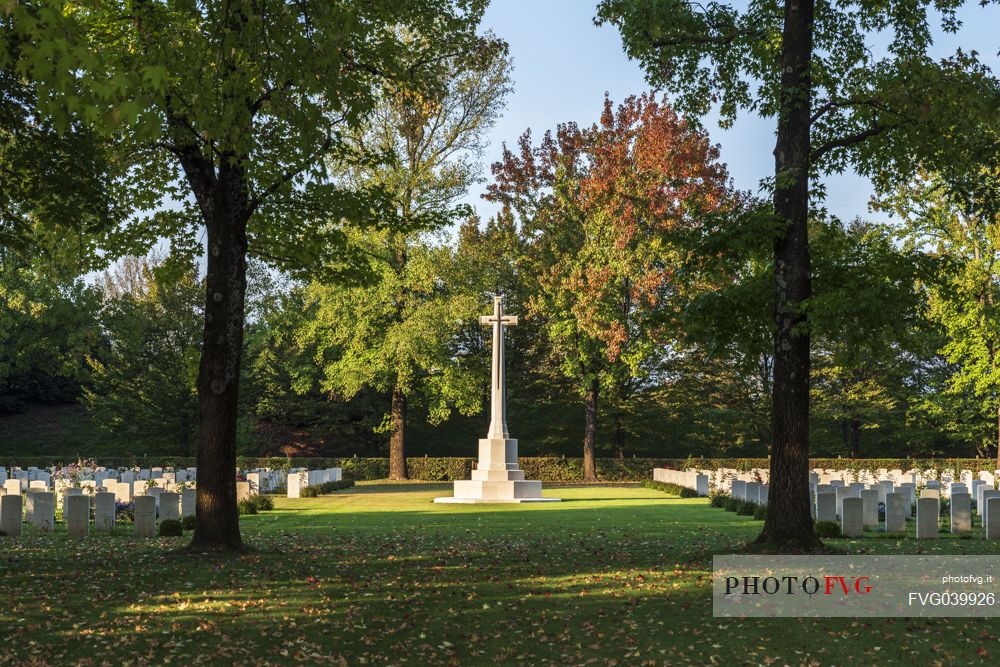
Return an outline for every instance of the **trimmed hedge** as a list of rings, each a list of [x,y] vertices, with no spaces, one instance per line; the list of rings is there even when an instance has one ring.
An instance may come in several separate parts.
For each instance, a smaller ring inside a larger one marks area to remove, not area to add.
[[[743,472],[755,468],[769,468],[769,458],[703,458],[691,457],[687,459],[655,458],[597,458],[596,463],[598,480],[610,482],[640,481],[650,479],[652,468],[663,467],[681,470],[690,467],[707,469],[730,468]],[[240,469],[258,468],[285,469],[300,467],[311,469],[342,467],[344,476],[360,480],[378,480],[388,478],[388,458],[372,458],[238,457],[237,464]],[[876,472],[879,468],[894,469],[946,470],[971,469],[976,476],[981,471],[997,470],[995,459],[953,458],[931,459],[862,459],[816,458],[810,460],[810,468],[825,468]],[[425,481],[451,481],[468,478],[476,459],[469,457],[412,457],[407,460],[407,469],[410,479]],[[557,457],[520,457],[519,463],[527,478],[550,482],[582,482],[582,459]],[[191,467],[196,465],[194,457],[97,457],[97,463],[110,468]],[[42,468],[70,463],[75,457],[12,457],[0,458],[0,466],[27,468],[32,465]]]
[[[355,483],[353,479],[343,479],[338,481],[332,481],[317,485],[307,486],[300,493],[300,497],[307,498],[313,498],[336,491],[348,488],[353,487]]]
[[[689,498],[698,497],[696,490],[678,485],[650,480],[643,480],[642,487],[656,490],[683,498]]]

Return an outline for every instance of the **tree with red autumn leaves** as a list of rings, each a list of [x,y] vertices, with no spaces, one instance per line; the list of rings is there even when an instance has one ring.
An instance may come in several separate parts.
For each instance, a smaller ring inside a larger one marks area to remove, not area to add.
[[[620,453],[623,437],[617,417],[637,391],[658,381],[674,330],[676,298],[684,288],[676,273],[687,261],[685,240],[713,216],[728,215],[742,206],[731,186],[727,171],[705,132],[650,95],[632,96],[616,107],[607,97],[599,123],[583,130],[574,123],[561,124],[534,147],[529,130],[519,139],[517,152],[504,147],[503,158],[492,167],[495,181],[484,195],[515,215],[528,242],[525,266],[535,277],[538,291],[530,300],[527,314],[539,320],[560,373],[575,385],[585,402],[584,481],[596,481],[595,457],[599,399],[613,407]]]

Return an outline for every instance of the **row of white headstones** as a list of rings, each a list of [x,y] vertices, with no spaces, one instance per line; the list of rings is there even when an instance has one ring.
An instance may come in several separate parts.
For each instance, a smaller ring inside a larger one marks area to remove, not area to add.
[[[89,534],[93,515],[93,531],[110,532],[115,529],[118,503],[134,503],[134,534],[140,537],[154,537],[158,520],[175,520],[195,514],[196,494],[196,469],[157,468],[134,470],[110,470],[105,468],[77,471],[74,479],[60,477],[56,469],[13,469],[9,477],[6,468],[0,466],[0,534],[13,537],[20,536],[25,523],[43,532],[50,532],[56,527],[56,509],[61,507],[68,534],[77,537]],[[237,500],[241,501],[259,493],[267,493],[288,483],[290,497],[299,497],[300,491],[307,486],[342,479],[341,468],[312,471],[297,467],[289,471],[256,469],[245,473],[246,481],[237,481]]]
[[[810,507],[814,520],[840,522],[842,535],[849,537],[863,536],[865,527],[879,527],[879,503],[884,507],[884,531],[889,532],[904,532],[916,506],[916,538],[933,539],[939,536],[940,503],[942,496],[949,499],[950,533],[964,533],[972,531],[974,507],[982,522],[987,540],[1000,540],[1000,490],[996,489],[997,474],[981,471],[979,479],[973,479],[972,470],[961,471],[957,476],[952,473],[943,473],[940,479],[925,479],[924,472],[896,470],[879,470],[877,476],[868,472],[854,473],[850,471],[815,470],[810,473]],[[654,480],[676,484],[697,491],[699,495],[708,495],[712,488],[728,493],[737,499],[765,506],[768,500],[767,470],[753,470],[744,474],[728,468],[711,471],[690,469],[683,471],[654,469]]]

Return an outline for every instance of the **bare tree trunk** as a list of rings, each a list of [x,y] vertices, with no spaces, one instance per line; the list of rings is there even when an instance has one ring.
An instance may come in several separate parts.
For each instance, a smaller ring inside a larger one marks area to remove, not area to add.
[[[196,526],[192,542],[192,548],[215,550],[240,550],[242,546],[236,498],[236,442],[240,373],[245,313],[247,236],[247,204],[245,176],[240,168],[223,166],[211,192],[210,214],[206,219],[208,245],[204,337],[197,384],[199,421],[197,464]]]
[[[810,339],[801,307],[811,294],[810,263],[808,241],[808,200],[810,148],[811,79],[809,71],[812,54],[814,0],[785,0],[781,63],[781,85],[775,158],[775,178],[774,201],[775,213],[785,226],[775,241],[775,316],[777,327],[774,340],[772,441],[769,501],[764,528],[757,541],[780,551],[814,550],[821,544],[814,533],[808,498]]]
[[[598,380],[593,379],[585,394],[585,416],[586,420],[583,463],[583,482],[597,482],[595,455],[596,447],[598,404],[599,385]]]
[[[391,412],[392,428],[390,442],[389,465],[389,480],[403,480],[407,479],[405,448],[407,399],[402,390],[398,386],[393,389]]]

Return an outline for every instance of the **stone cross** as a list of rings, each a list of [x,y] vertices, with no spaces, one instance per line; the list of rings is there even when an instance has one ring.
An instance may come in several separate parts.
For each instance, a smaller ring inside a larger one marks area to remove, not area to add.
[[[508,439],[509,435],[506,419],[505,377],[504,360],[504,326],[516,326],[518,322],[518,316],[504,315],[503,306],[503,298],[500,294],[494,297],[494,311],[492,315],[480,317],[480,324],[493,326],[493,341],[491,379],[491,421],[487,437],[493,439]]]

